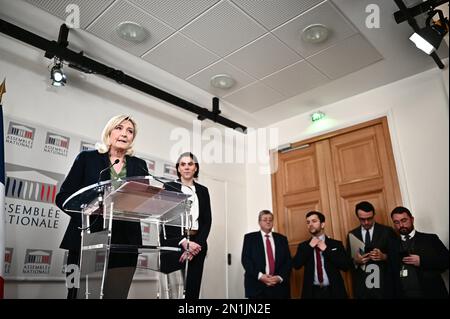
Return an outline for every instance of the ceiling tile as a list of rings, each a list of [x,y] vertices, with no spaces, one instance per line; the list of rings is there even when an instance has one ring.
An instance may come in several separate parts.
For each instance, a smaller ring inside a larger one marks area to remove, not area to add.
[[[223,57],[264,34],[266,31],[253,20],[233,5],[226,1],[218,4],[195,20],[184,27],[181,32],[203,46]]]
[[[335,79],[356,71],[380,60],[383,58],[377,50],[360,34],[357,34],[340,42],[335,45],[308,58],[307,61],[309,62],[322,72],[332,79]]]
[[[267,77],[262,80],[264,83],[289,97],[300,94],[330,81],[327,77],[315,69],[310,64],[303,60],[297,63]]]
[[[181,33],[176,33],[158,45],[143,56],[143,59],[164,70],[184,79],[220,59],[219,57],[211,53],[185,37]]]
[[[225,60],[245,71],[256,78],[260,79],[280,69],[296,62],[303,58],[289,48],[271,34],[268,34],[237,51],[225,58]]]
[[[272,31],[275,35],[290,47],[295,50],[304,57],[307,57],[328,47],[358,32],[345,17],[329,2],[325,2],[301,15],[282,26]],[[312,24],[322,24],[328,27],[329,31],[329,37],[325,42],[314,44],[303,41],[301,37],[303,29]]]
[[[223,99],[228,102],[238,106],[242,109],[250,113],[252,113],[272,105],[281,101],[285,99],[283,95],[271,88],[258,81],[242,89],[224,97]]]
[[[255,1],[243,0],[231,0],[237,5],[263,25],[268,29],[271,30],[276,27],[323,1],[324,0],[257,0],[257,4]]]
[[[83,30],[85,28],[107,8],[114,0],[98,0],[94,1],[76,0],[60,0],[56,1],[52,0],[25,0],[25,1],[38,7],[60,18],[65,21],[66,19],[72,11],[66,12],[67,5],[78,5],[80,12],[80,26]]]
[[[140,56],[166,38],[175,31],[171,28],[163,24],[141,9],[133,5],[126,1],[119,0],[110,7],[91,25],[86,29],[91,33],[135,55]],[[148,32],[148,37],[143,43],[135,43],[123,39],[118,36],[116,29],[119,24],[125,21],[129,21],[137,23],[144,27]]]
[[[255,80],[245,73],[234,67],[225,61],[221,60],[192,76],[187,79],[187,81],[209,92],[214,95],[221,97],[237,90],[255,81]],[[215,88],[210,85],[210,81],[211,77],[220,74],[228,74],[236,81],[233,87],[227,90]]]
[[[152,15],[176,29],[180,28],[219,1],[219,0],[178,0],[174,1],[160,0],[128,0],[133,3],[134,3]]]

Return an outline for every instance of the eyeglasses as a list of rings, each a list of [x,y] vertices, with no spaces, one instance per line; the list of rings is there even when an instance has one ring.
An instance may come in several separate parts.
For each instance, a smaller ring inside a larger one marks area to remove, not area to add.
[[[372,217],[364,218],[358,218],[360,222],[368,221],[372,221],[374,219],[373,215]]]

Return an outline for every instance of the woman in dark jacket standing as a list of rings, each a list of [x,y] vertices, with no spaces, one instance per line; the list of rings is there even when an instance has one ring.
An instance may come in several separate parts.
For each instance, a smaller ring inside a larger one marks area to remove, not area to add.
[[[97,145],[97,150],[83,151],[76,158],[56,197],[56,205],[64,211],[63,205],[67,198],[80,189],[98,182],[110,179],[114,180],[127,177],[145,175],[148,171],[145,161],[133,156],[133,145],[136,135],[137,129],[135,120],[129,115],[119,115],[110,119],[104,128],[102,134],[102,144]],[[137,262],[137,253],[112,253],[109,258],[107,278],[105,282],[103,298],[127,298],[128,292]],[[60,248],[68,250],[68,256],[67,265],[74,264],[79,266],[81,239],[81,214],[65,211],[71,218],[60,246]],[[112,227],[112,244],[142,245],[142,240],[140,223],[114,220]],[[91,233],[102,230],[103,220],[100,216],[96,221],[94,216],[94,221],[91,226]],[[114,278],[119,278],[123,281],[128,281],[128,286],[118,290],[114,283]],[[76,298],[77,288],[68,288],[68,299]],[[114,289],[107,285],[113,285]]]
[[[199,172],[199,164],[197,159],[191,152],[187,152],[180,155],[176,164],[177,174],[179,178],[179,182],[172,182],[164,187],[168,190],[182,192],[191,196],[189,198],[192,202],[190,212],[192,216],[192,226],[187,234],[181,235],[180,227],[166,226],[166,238],[161,237],[162,245],[173,246],[180,246],[184,251],[177,256],[177,260],[171,259],[165,262],[177,263],[179,265],[169,265],[174,269],[179,269],[183,267],[187,258],[189,261],[187,275],[185,286],[185,299],[198,299],[199,297],[204,263],[207,251],[207,240],[212,224],[210,198],[208,188],[194,181],[198,176]]]

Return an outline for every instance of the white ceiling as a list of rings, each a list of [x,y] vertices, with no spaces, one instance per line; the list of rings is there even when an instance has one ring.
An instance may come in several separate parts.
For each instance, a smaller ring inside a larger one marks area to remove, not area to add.
[[[80,9],[80,27],[87,32],[132,55],[190,84],[218,97],[229,106],[227,116],[233,120],[233,108],[246,113],[257,122],[267,125],[401,79],[437,66],[431,58],[417,50],[408,39],[412,32],[407,23],[396,24],[392,14],[399,9],[392,0],[211,0],[22,0],[30,3],[20,7],[30,12],[44,10],[64,21],[67,16],[66,5],[77,4]],[[144,26],[149,34],[143,43],[134,43],[121,39],[116,32],[117,25],[124,21],[132,21]],[[301,30],[313,23],[325,24],[332,31],[327,41],[317,45],[304,42],[301,38]],[[227,90],[213,88],[210,84],[211,77],[218,74],[228,74],[237,81],[232,88]],[[366,28],[366,20],[369,14],[366,9],[371,3],[380,7],[380,24],[378,28]],[[96,50],[92,45],[82,49],[91,58],[102,58],[108,53]],[[441,58],[448,56],[448,47],[443,43],[439,52]],[[164,88],[164,83],[153,78],[152,83]],[[138,71],[134,76],[145,79],[147,75]],[[2,12],[2,16],[9,16],[8,12]],[[5,3],[15,0],[0,0]],[[128,72],[125,66],[121,71]],[[195,98],[189,97],[195,103]]]

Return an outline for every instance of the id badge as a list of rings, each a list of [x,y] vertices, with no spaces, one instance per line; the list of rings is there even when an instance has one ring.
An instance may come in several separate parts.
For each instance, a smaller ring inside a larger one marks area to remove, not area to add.
[[[400,271],[400,277],[404,278],[408,276],[408,270],[406,269],[404,269]]]

